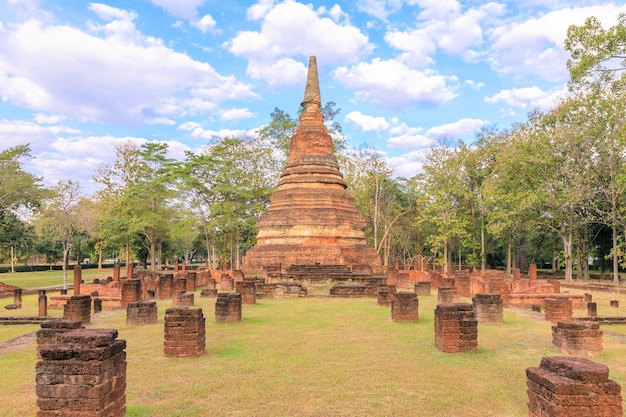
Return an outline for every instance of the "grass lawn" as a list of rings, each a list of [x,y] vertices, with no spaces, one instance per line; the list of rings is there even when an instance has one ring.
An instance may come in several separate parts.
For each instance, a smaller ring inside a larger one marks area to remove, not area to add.
[[[48,271],[30,272],[4,273],[0,274],[0,281],[6,284],[20,287],[25,289],[30,288],[37,288],[63,284],[63,271],[49,270]],[[91,282],[94,278],[105,279],[113,274],[113,268],[107,268],[100,270],[94,268],[92,269],[86,269],[82,270],[82,277],[85,282]],[[68,277],[67,281],[68,285],[73,285],[73,270],[71,266],[68,272]],[[125,267],[121,267],[121,273],[122,277],[126,275]]]
[[[551,324],[505,310],[504,324],[479,324],[479,348],[477,353],[445,354],[434,347],[433,312],[437,297],[419,297],[420,320],[415,323],[393,323],[389,307],[378,306],[375,299],[300,298],[296,299],[261,299],[253,306],[243,305],[243,323],[221,324],[214,322],[214,299],[201,298],[196,292],[196,307],[202,308],[206,319],[207,346],[205,355],[195,358],[166,358],[163,354],[163,316],[171,301],[159,301],[159,323],[146,326],[130,326],[125,324],[125,310],[108,310],[92,318],[91,328],[115,328],[127,343],[127,416],[438,416],[503,416],[528,416],[525,368],[539,365],[542,356],[561,355],[551,344]],[[0,416],[22,416],[36,415],[35,373],[36,347],[32,344],[0,353]],[[610,378],[626,387],[626,341],[605,335],[603,353],[591,359],[609,365]],[[12,326],[0,326],[0,341],[16,333]],[[575,315],[586,314],[579,309]]]

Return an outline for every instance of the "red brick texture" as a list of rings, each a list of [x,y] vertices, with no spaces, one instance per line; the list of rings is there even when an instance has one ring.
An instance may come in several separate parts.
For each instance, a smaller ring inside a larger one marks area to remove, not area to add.
[[[205,333],[205,319],[200,308],[191,309],[187,307],[174,307],[166,310],[165,315],[164,348],[164,352],[165,356],[174,356],[178,357],[197,356],[202,355],[205,351],[206,338]]]
[[[435,345],[441,352],[450,353],[469,352],[477,350],[478,324],[474,314],[472,304],[464,303],[441,303],[436,306],[434,323],[435,333]]]

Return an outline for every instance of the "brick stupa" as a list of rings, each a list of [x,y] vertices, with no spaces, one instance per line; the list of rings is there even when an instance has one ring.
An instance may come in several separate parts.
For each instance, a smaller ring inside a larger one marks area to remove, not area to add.
[[[364,231],[367,224],[356,209],[354,199],[349,195],[335,155],[333,142],[323,121],[316,57],[310,57],[306,88],[298,127],[291,140],[289,157],[285,168],[281,175],[277,189],[271,198],[268,210],[258,220],[257,245],[248,250],[243,260],[244,271],[249,274],[261,273],[267,267],[316,264],[329,265],[367,265],[375,267],[380,265],[380,259],[376,251],[367,244]]]

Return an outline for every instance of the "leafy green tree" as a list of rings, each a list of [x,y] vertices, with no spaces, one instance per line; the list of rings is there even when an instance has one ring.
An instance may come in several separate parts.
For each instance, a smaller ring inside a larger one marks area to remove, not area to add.
[[[38,207],[42,199],[46,197],[46,191],[41,182],[41,178],[35,176],[27,172],[23,168],[24,161],[30,158],[30,145],[17,145],[0,151],[0,213],[9,210],[17,210],[21,208],[25,208],[30,209]]]
[[[4,258],[10,257],[11,272],[15,272],[15,258],[29,253],[34,246],[34,231],[32,226],[27,224],[21,220],[12,211],[0,212],[0,250]]]

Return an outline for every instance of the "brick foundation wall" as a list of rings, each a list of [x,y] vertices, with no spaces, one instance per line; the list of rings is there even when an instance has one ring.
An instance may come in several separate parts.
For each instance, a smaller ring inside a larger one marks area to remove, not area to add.
[[[130,302],[127,307],[126,324],[149,324],[157,322],[158,316],[158,309],[155,301],[138,301],[134,302]]]
[[[40,351],[41,359],[36,366],[37,417],[79,416],[83,417],[124,417],[126,409],[126,351],[126,341],[116,340],[118,331],[106,329],[78,329],[58,335],[55,345],[43,347]]]
[[[251,280],[244,280],[236,283],[237,288],[237,292],[241,293],[242,297],[242,304],[252,305],[256,303],[256,288],[255,281]]]
[[[397,292],[392,295],[391,308],[392,321],[415,321],[419,320],[418,305],[418,300],[417,295],[413,292]]]
[[[532,367],[527,369],[528,417],[622,417],[622,403],[621,388],[619,384],[608,379],[609,371],[605,365],[593,362],[585,358],[571,357],[543,357],[539,367]]]
[[[564,353],[572,355],[588,355],[592,356],[601,353],[603,348],[603,342],[602,340],[603,332],[600,328],[598,323],[575,321],[565,321],[563,322],[558,322],[556,326],[552,326],[552,344]]]
[[[335,284],[330,290],[330,296],[333,297],[352,298],[371,297],[375,297],[377,294],[377,287],[368,285],[360,284]]]
[[[202,289],[200,294],[201,298],[216,298],[218,293],[217,289],[213,288],[212,289],[206,288],[204,289]]]
[[[394,292],[390,292],[390,289],[388,285],[380,285],[377,289],[377,304],[383,306],[391,306],[391,302],[393,295],[395,293],[395,289],[394,287]]]
[[[188,356],[198,356],[203,354],[205,350],[206,339],[205,332],[205,319],[200,308],[191,309],[186,307],[174,307],[166,310],[165,315],[164,348],[164,352],[165,356],[187,357]]]
[[[89,324],[91,315],[91,296],[87,295],[73,295],[75,296],[70,296],[65,305],[63,306],[64,310],[63,319],[66,320],[71,320],[80,321],[84,325]]]
[[[477,294],[472,297],[472,302],[473,308],[477,321],[481,323],[503,323],[503,303],[500,294],[492,294],[488,293],[486,294]]]
[[[218,322],[238,322],[242,321],[242,298],[240,293],[219,293],[215,305],[215,320]]]
[[[475,317],[472,304],[464,303],[441,303],[436,306],[434,323],[435,333],[435,346],[441,351],[447,353],[453,353],[477,351],[478,323]]]

